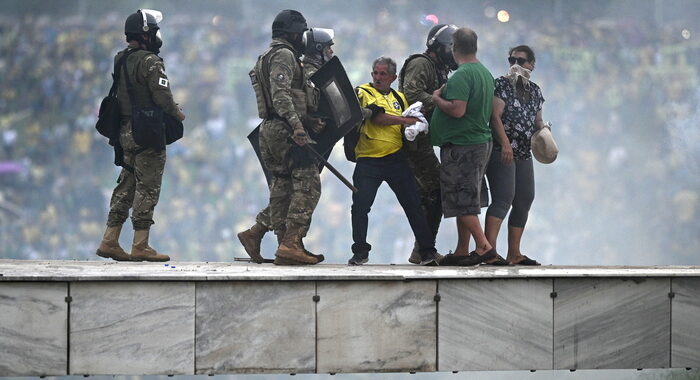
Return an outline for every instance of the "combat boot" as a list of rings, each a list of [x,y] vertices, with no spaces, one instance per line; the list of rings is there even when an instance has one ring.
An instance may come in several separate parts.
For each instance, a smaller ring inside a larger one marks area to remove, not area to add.
[[[116,261],[131,261],[131,256],[122,249],[118,242],[122,226],[120,224],[119,226],[107,227],[102,240],[96,252],[98,256],[106,258],[111,258]]]
[[[162,262],[169,261],[170,259],[169,255],[160,254],[148,245],[149,233],[149,229],[143,230],[134,230],[134,239],[131,252],[131,257],[132,261],[139,261]]]
[[[265,226],[257,222],[251,228],[237,234],[239,240],[243,246],[246,252],[254,263],[263,263],[264,260],[260,252],[262,239],[268,230]]]
[[[318,263],[322,262],[325,258],[323,254],[315,254],[312,252],[306,249],[303,242],[303,239],[300,239],[300,244],[305,254],[316,259]]]
[[[301,242],[301,234],[299,229],[291,228],[286,231],[276,252],[274,264],[279,265],[311,265],[316,264],[320,261],[316,258],[307,254],[302,247]]]
[[[312,257],[316,258],[318,263],[324,261],[325,257],[323,254],[315,254],[312,252],[306,249],[303,242],[303,238],[302,238],[300,243],[302,248],[306,254]],[[284,236],[284,231],[282,234],[278,234],[277,237],[278,247],[281,243],[282,239]]]

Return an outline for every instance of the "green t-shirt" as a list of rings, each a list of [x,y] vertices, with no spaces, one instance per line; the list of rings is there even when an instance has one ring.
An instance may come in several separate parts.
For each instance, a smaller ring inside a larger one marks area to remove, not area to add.
[[[448,80],[442,92],[442,97],[447,100],[462,100],[467,102],[466,112],[461,118],[454,118],[446,114],[436,106],[430,124],[430,133],[432,145],[441,146],[450,143],[457,145],[470,145],[486,143],[492,139],[489,124],[492,111],[492,104],[494,93],[494,79],[490,72],[479,62],[462,64]]]

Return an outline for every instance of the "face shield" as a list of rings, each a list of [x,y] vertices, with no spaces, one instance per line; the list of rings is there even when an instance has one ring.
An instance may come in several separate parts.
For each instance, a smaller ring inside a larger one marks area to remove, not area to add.
[[[143,28],[144,32],[149,32],[152,38],[152,42],[149,44],[150,50],[157,54],[159,50],[163,43],[162,36],[160,29],[159,24],[163,20],[163,16],[161,11],[154,10],[148,9],[140,9],[143,19]]]
[[[440,47],[437,50],[437,54],[440,59],[450,70],[454,70],[457,68],[457,64],[452,53],[453,39],[453,35],[458,28],[454,25],[445,25],[437,31],[432,40],[438,43]]]

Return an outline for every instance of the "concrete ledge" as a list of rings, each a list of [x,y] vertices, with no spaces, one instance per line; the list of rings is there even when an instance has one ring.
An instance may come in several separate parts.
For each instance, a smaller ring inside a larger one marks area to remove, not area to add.
[[[523,370],[699,367],[700,359],[700,267],[524,267],[428,268],[409,266],[365,266],[323,265],[312,267],[284,267],[239,263],[133,263],[0,260],[0,376],[273,373],[299,373]]]

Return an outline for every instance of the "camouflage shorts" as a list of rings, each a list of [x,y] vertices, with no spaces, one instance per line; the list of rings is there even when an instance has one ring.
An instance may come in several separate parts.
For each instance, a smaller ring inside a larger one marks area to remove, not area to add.
[[[467,215],[480,215],[480,190],[492,147],[492,142],[490,141],[482,144],[464,146],[450,145],[441,148],[441,160],[440,175],[443,213],[445,218]]]

